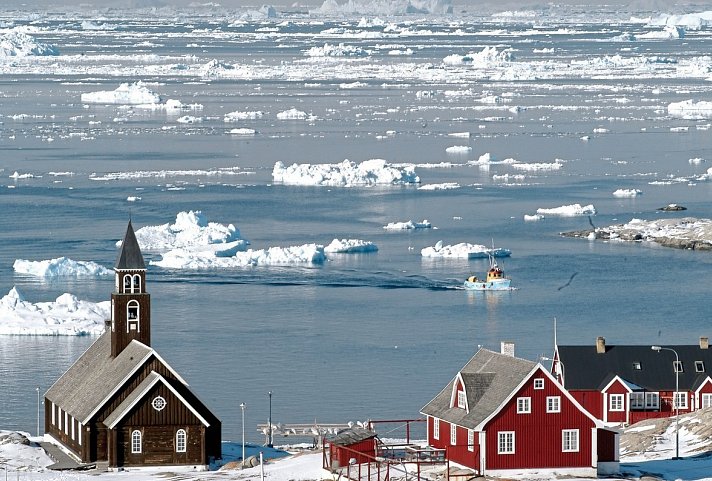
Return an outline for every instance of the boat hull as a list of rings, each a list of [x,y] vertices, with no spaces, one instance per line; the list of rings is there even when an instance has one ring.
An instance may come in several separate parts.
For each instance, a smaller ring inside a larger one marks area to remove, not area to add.
[[[493,290],[511,290],[510,284],[511,280],[506,278],[487,281],[477,281],[473,282],[468,280],[464,281],[464,285],[465,289],[472,290],[478,290],[482,291]]]

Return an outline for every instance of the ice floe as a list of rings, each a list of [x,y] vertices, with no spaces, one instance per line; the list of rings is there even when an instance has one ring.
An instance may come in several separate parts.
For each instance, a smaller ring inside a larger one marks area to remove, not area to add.
[[[340,43],[336,45],[325,43],[323,47],[316,46],[312,47],[305,51],[305,55],[309,57],[361,57],[368,56],[369,52],[360,47]]]
[[[76,261],[66,257],[60,257],[48,260],[34,261],[19,259],[15,260],[13,267],[16,273],[48,278],[62,276],[73,276],[77,277],[92,276],[104,276],[111,275],[113,271],[91,261]]]
[[[321,185],[346,187],[382,184],[416,184],[420,182],[419,177],[415,174],[413,166],[396,167],[381,159],[371,159],[358,164],[354,162],[347,160],[337,164],[294,164],[287,166],[281,161],[276,162],[273,169],[272,177],[275,182],[296,185]]]
[[[291,108],[291,109],[277,113],[277,118],[281,120],[314,120],[315,117],[306,113],[295,108]]]
[[[80,94],[82,103],[99,104],[112,104],[129,105],[152,104],[158,104],[162,101],[160,95],[150,90],[142,81],[132,83],[122,83],[115,90],[109,91],[100,91],[84,93]]]
[[[460,243],[453,245],[443,245],[442,241],[438,241],[435,246],[430,246],[422,249],[420,254],[424,257],[433,258],[455,258],[462,259],[485,258],[489,256],[498,257],[507,257],[511,255],[511,250],[502,248],[489,248],[483,245],[466,243]]]
[[[563,165],[560,161],[550,163],[527,163],[519,162],[511,164],[511,167],[517,170],[530,171],[552,171],[561,169]]]
[[[698,119],[705,119],[712,118],[712,101],[700,101],[696,102],[690,99],[683,101],[670,103],[667,108],[669,115],[680,118],[693,120]]]
[[[457,189],[461,187],[459,183],[453,182],[447,182],[449,183],[429,184],[425,184],[418,187],[418,190],[428,190],[432,191],[439,190],[450,190]]]
[[[400,230],[423,229],[432,228],[432,223],[425,219],[420,222],[415,222],[411,220],[403,222],[392,222],[382,227],[387,230]]]
[[[160,260],[151,261],[150,264],[166,268],[179,269],[209,269],[269,265],[316,264],[323,263],[326,259],[323,246],[315,244],[305,244],[300,246],[280,247],[273,247],[257,250],[249,249],[245,251],[232,253],[231,255],[225,255],[209,251],[200,251],[184,249],[174,249],[163,254]]]
[[[459,155],[466,154],[470,153],[472,151],[472,147],[468,146],[463,146],[459,145],[457,146],[451,146],[446,148],[446,153],[451,154],[455,154]]]
[[[447,65],[467,65],[476,68],[490,68],[502,65],[506,63],[511,62],[514,58],[511,51],[507,49],[499,50],[494,46],[488,46],[477,52],[471,52],[465,55],[452,54],[443,59],[443,63]]]
[[[356,239],[334,239],[331,243],[324,248],[324,252],[329,253],[361,253],[378,251],[377,247],[373,242]]]
[[[221,176],[244,175],[249,173],[243,171],[238,167],[229,167],[225,168],[219,168],[208,170],[199,169],[195,170],[171,170],[147,171],[112,172],[101,175],[95,174],[90,175],[90,180],[101,181],[113,181],[152,178],[182,177],[189,176]]]
[[[234,128],[229,131],[230,135],[241,136],[252,136],[256,134],[256,130],[255,129],[247,128]]]
[[[224,115],[224,122],[237,122],[247,120],[252,120],[261,119],[264,114],[260,111],[233,111],[235,112],[230,112]]]
[[[41,302],[33,303],[26,300],[15,286],[0,301],[0,335],[19,335],[54,336],[65,335],[70,336],[99,334],[104,331],[105,321],[110,315],[110,300],[97,303],[80,300],[74,295],[67,293],[60,295],[54,302]]]
[[[393,15],[420,14],[438,14],[451,13],[453,8],[451,0],[348,0],[344,3],[336,0],[325,0],[321,6],[311,11],[316,13],[327,14],[340,14]]]
[[[613,196],[617,197],[628,198],[633,198],[642,195],[642,191],[638,189],[617,189],[617,190],[613,192]]]
[[[39,42],[29,35],[25,33],[17,31],[10,31],[0,35],[0,58],[7,57],[45,56],[55,56],[59,55],[59,51],[56,46]]]
[[[577,204],[568,205],[552,208],[538,208],[536,212],[537,214],[559,216],[571,216],[596,215],[596,208],[591,204],[583,206],[577,203]]]

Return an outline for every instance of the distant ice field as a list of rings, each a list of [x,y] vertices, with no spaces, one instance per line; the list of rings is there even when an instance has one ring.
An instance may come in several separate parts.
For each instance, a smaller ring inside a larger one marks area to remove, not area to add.
[[[239,402],[246,402],[248,426],[267,420],[267,391],[273,391],[273,417],[281,423],[418,417],[418,411],[481,345],[497,350],[501,340],[515,341],[517,354],[532,360],[551,355],[553,317],[557,317],[560,343],[585,344],[603,335],[609,343],[692,344],[705,333],[712,274],[710,253],[560,237],[561,232],[677,216],[712,218],[712,147],[710,99],[712,30],[705,15],[670,17],[664,12],[632,12],[611,7],[595,12],[551,6],[530,12],[439,15],[353,16],[279,12],[273,19],[242,11],[78,12],[0,12],[0,96],[0,295],[16,287],[33,303],[53,302],[65,292],[94,303],[108,300],[114,284],[112,276],[40,276],[12,269],[19,258],[36,267],[61,257],[112,267],[129,216],[137,229],[173,223],[180,212],[200,211],[212,222],[234,227],[251,249],[329,244],[333,240],[355,240],[378,249],[326,255],[323,262],[241,265],[236,262],[174,263],[162,268],[160,248],[147,249],[148,289],[152,296],[154,345],[223,421],[225,440],[239,438]],[[94,340],[92,336],[0,336],[0,376],[5,384],[0,428],[34,431],[36,383],[43,391]],[[511,249],[511,257],[497,260],[518,290],[499,293],[469,293],[460,287],[467,276],[485,274],[488,259],[423,257],[420,250],[437,245],[465,243]],[[431,228],[383,228],[411,220]],[[673,202],[689,209],[679,213],[656,210]]]

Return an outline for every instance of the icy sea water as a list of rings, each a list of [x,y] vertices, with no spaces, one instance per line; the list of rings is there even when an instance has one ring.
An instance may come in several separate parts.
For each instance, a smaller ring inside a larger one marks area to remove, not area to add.
[[[668,103],[701,98],[709,83],[692,68],[709,50],[712,31],[701,29],[682,39],[611,41],[620,34],[656,31],[653,26],[602,21],[581,26],[563,16],[544,27],[517,20],[431,18],[414,26],[407,17],[394,19],[397,34],[387,34],[381,25],[358,27],[359,19],[331,21],[301,20],[283,25],[281,19],[231,25],[229,19],[200,22],[189,16],[169,20],[107,18],[119,30],[85,30],[76,22],[32,17],[37,39],[57,45],[63,55],[0,62],[0,206],[0,295],[16,286],[33,302],[50,301],[66,291],[91,301],[108,300],[114,279],[37,279],[13,273],[14,259],[42,260],[62,256],[112,265],[129,216],[137,227],[173,222],[178,211],[201,210],[211,222],[234,223],[255,248],[329,242],[336,237],[374,241],[378,253],[329,256],[326,264],[181,272],[149,266],[153,345],[223,421],[224,439],[239,438],[241,401],[246,403],[247,435],[260,442],[254,426],[268,419],[268,391],[272,391],[273,421],[281,423],[413,418],[481,345],[496,350],[503,339],[515,342],[517,355],[534,360],[552,353],[554,316],[560,343],[587,344],[601,334],[610,343],[694,343],[709,332],[710,253],[563,238],[557,233],[589,227],[588,217],[522,220],[538,208],[593,203],[599,213],[590,219],[597,225],[685,215],[710,218],[711,182],[695,180],[712,162],[710,120],[683,120],[667,115]],[[37,386],[44,392],[94,338],[51,338],[0,336],[0,427],[35,432]],[[335,163],[347,158],[358,162],[373,158],[414,164],[423,184],[458,182],[459,190],[426,191],[413,186],[345,187],[277,185],[270,179],[273,163]],[[486,271],[487,261],[422,259],[419,250],[438,242],[496,244],[514,252],[503,264],[517,291],[475,294],[460,289],[463,278]],[[82,105],[80,93],[115,89],[120,82],[142,80],[164,97],[202,105],[203,110],[180,112],[203,119],[191,124],[177,123],[178,115],[135,107]],[[513,49],[514,61],[493,60],[484,67],[442,64],[444,56],[480,51],[488,45]],[[516,171],[507,165],[466,165],[485,153],[529,163],[563,161],[559,171]],[[311,58],[304,51],[340,41],[372,51],[364,57]],[[437,229],[408,232],[385,232],[387,222],[429,219]],[[259,119],[226,124],[224,114],[235,111],[263,111]],[[180,171],[237,167],[240,175],[188,175]],[[316,117],[312,120],[278,120],[276,114],[294,107]],[[628,200],[611,196],[618,188],[639,188],[644,194]],[[116,180],[91,180],[106,173],[154,172]],[[689,208],[683,213],[658,213],[656,209],[673,201]],[[467,155],[447,155],[445,149],[456,144],[473,147]],[[235,127],[254,128],[258,134],[246,138],[228,134]],[[205,70],[211,59],[245,68]],[[413,55],[395,56],[386,52],[414,48]],[[35,177],[12,180],[14,171]],[[469,139],[447,135],[470,131]]]

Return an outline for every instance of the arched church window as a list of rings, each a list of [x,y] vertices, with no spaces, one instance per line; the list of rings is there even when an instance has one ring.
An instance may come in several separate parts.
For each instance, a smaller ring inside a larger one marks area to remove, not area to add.
[[[132,282],[132,277],[130,274],[126,274],[123,278],[123,289],[124,293],[128,293],[131,292]]]
[[[179,429],[176,434],[176,452],[182,453],[186,452],[186,431],[183,429]]]
[[[140,331],[139,322],[139,304],[137,300],[132,300],[127,303],[127,332],[134,330],[136,331]]]
[[[133,281],[132,292],[135,293],[141,293],[141,278],[139,274],[134,274],[133,277]]]
[[[142,453],[142,433],[138,430],[133,430],[131,436],[131,451],[133,454]]]

